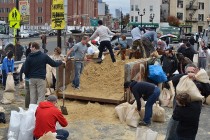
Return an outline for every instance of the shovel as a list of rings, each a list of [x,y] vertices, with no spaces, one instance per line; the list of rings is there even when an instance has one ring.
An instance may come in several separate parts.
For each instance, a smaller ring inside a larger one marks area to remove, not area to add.
[[[68,115],[68,113],[67,109],[64,104],[65,100],[65,92],[64,94],[65,86],[65,65],[64,63],[63,74],[63,88],[62,92],[63,98],[63,106],[60,106],[62,114],[64,115]]]

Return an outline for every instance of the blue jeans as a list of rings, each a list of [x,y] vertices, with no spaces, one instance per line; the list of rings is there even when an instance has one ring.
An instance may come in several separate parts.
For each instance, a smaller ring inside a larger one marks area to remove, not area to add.
[[[57,139],[62,140],[66,140],[68,138],[69,134],[70,133],[66,130],[62,129],[57,129],[59,130],[56,130],[57,135],[56,136]]]
[[[81,62],[75,61],[74,68],[75,66],[75,74],[73,82],[73,84],[75,87],[79,87],[80,83],[80,76],[82,72],[84,66],[83,62]]]
[[[178,137],[176,131],[177,127],[179,122],[175,120],[171,117],[171,118],[168,123],[167,129],[166,136],[165,140],[178,140]]]
[[[153,104],[157,101],[160,94],[160,89],[157,87],[155,87],[153,94],[149,96],[149,97],[146,103],[145,108],[145,115],[143,121],[146,123],[151,123],[152,111]]]

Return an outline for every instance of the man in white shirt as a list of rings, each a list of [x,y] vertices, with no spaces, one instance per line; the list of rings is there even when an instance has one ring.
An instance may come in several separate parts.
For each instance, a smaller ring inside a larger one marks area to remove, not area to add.
[[[110,31],[108,27],[104,26],[103,27],[103,23],[102,20],[99,20],[98,23],[99,26],[98,27],[94,33],[90,38],[90,40],[92,40],[96,38],[98,35],[100,39],[99,38],[100,44],[99,49],[99,53],[98,57],[99,59],[98,63],[101,63],[102,62],[102,58],[101,60],[103,51],[105,48],[106,47],[108,49],[113,63],[116,62],[116,61],[112,48],[110,40],[110,35],[118,35]]]
[[[129,59],[131,59],[134,54],[134,56],[137,60],[139,57],[141,58],[144,57],[145,50],[144,49],[143,45],[140,44],[142,44],[141,41],[141,36],[146,32],[145,29],[144,29],[140,27],[133,26],[133,29],[131,30],[132,40],[133,40],[132,51],[130,53]],[[137,51],[138,46],[140,51],[140,56],[137,56],[138,50]]]

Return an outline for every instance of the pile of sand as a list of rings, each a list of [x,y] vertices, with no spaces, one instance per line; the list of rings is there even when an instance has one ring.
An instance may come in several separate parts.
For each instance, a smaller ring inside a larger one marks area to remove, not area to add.
[[[68,85],[66,90],[65,93],[68,94],[75,95],[79,95],[89,97],[99,98],[110,99],[114,99],[119,100],[123,99],[124,93],[123,85],[124,83],[124,65],[129,62],[136,61],[136,59],[128,59],[124,61],[120,61],[120,56],[116,57],[117,61],[116,63],[112,63],[111,59],[109,55],[108,54],[102,64],[98,64],[94,62],[88,62],[84,69],[82,74],[81,77],[80,86],[80,90],[76,90],[69,85]]]

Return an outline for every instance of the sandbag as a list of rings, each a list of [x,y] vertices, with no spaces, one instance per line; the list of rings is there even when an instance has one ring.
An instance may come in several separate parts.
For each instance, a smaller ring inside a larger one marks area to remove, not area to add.
[[[175,95],[175,89],[173,85],[172,81],[170,81],[168,82],[170,89],[169,88],[170,92],[170,98],[169,102],[168,107],[172,108],[173,107],[173,103]]]
[[[184,76],[181,77],[179,82],[176,88],[177,95],[178,94],[186,93],[190,95],[192,101],[204,101],[204,96],[201,95],[200,92],[193,81],[190,79],[188,75]]]
[[[20,125],[20,129],[19,133],[18,140],[32,140],[33,138],[33,131],[35,127],[35,111],[29,110],[27,111],[25,111],[22,116]]]
[[[159,106],[159,102],[156,102],[153,106],[153,108],[152,121],[157,122],[165,122],[165,109]]]
[[[25,85],[25,81],[23,79],[22,83],[21,81],[18,87],[20,89],[24,89]]]
[[[143,98],[140,98],[141,106],[141,107],[145,107],[145,102]],[[137,104],[136,99],[135,102],[131,105],[136,108],[137,108]]]
[[[210,94],[206,99],[206,104],[210,105]]]
[[[17,69],[16,72],[19,73],[20,73],[20,71],[22,67],[23,63],[22,63],[20,64],[19,64]]]
[[[4,92],[3,95],[1,102],[1,103],[6,104],[10,104],[15,101],[15,96],[13,92]]]
[[[13,139],[18,140],[18,137],[20,129],[20,124],[22,116],[23,115],[19,112],[15,111],[11,111],[10,122],[8,132],[8,139]]]
[[[152,131],[152,130],[145,127],[138,127],[136,130],[136,139],[134,140],[157,140],[158,133],[156,131]]]
[[[128,113],[126,119],[126,124],[133,127],[137,127],[139,123],[140,119],[140,117],[138,111],[137,112],[136,108],[131,108],[131,109]]]
[[[205,83],[210,83],[208,74],[207,73],[204,69],[200,69],[196,75],[195,74],[195,79],[200,82]]]
[[[165,88],[164,87],[159,97],[159,99],[161,106],[168,106],[170,101],[170,94],[171,96],[170,90],[169,90]]]
[[[8,73],[6,83],[5,92],[14,92],[15,91],[15,87],[14,80],[12,73]]]
[[[198,64],[198,54],[194,54],[193,59],[193,63],[196,67]]]
[[[49,88],[49,85],[51,88],[52,84],[52,67],[51,66],[47,64],[46,67],[46,82],[49,82],[47,83],[49,84],[46,83],[46,88]]]
[[[56,133],[52,133],[51,131],[45,134],[41,137],[37,140],[57,140],[56,137],[57,134]]]
[[[1,112],[5,113],[5,109],[1,106],[0,107],[0,112]]]
[[[130,105],[131,108],[132,104],[131,106],[128,102],[124,102],[126,103],[123,103],[115,107],[115,109],[116,113],[119,118],[121,122],[125,122],[126,121],[127,109]]]

